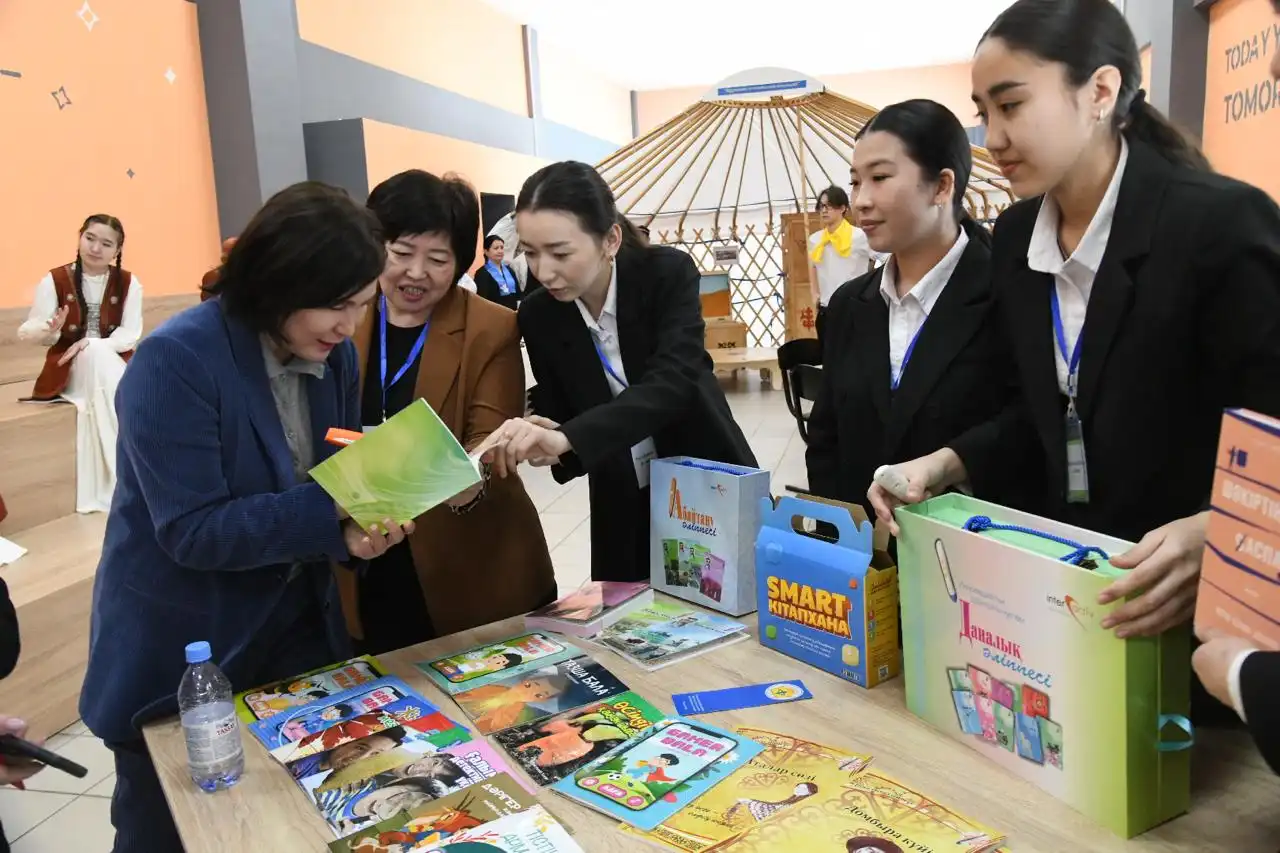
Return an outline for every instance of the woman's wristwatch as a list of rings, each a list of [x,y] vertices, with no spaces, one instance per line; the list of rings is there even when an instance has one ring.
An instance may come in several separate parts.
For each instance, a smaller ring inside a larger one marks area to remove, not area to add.
[[[449,506],[454,515],[462,515],[470,512],[483,500],[487,493],[491,478],[491,467],[489,463],[481,463],[482,484],[480,490],[474,498],[466,504],[461,506]]]

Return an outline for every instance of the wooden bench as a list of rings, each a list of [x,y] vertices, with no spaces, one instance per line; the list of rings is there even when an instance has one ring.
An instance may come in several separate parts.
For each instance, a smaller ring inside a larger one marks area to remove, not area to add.
[[[772,348],[752,348],[736,349],[718,349],[710,352],[716,373],[730,373],[736,378],[742,370],[759,370],[762,382],[777,390],[782,390],[781,373],[778,366],[777,350]]]

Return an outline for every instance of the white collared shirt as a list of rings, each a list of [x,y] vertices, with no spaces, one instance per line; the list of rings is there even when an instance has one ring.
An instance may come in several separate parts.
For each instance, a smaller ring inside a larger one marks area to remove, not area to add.
[[[879,290],[889,309],[889,358],[891,379],[900,381],[909,347],[920,331],[956,268],[969,242],[968,234],[961,228],[955,242],[947,254],[913,286],[905,296],[899,297],[896,288],[896,259],[891,257],[884,267]]]
[[[626,385],[619,383],[618,378],[629,385],[622,359],[616,312],[617,294],[617,266],[615,262],[612,267],[610,282],[604,305],[598,320],[592,317],[590,312],[581,299],[574,300],[589,331],[616,377],[605,371],[606,377],[613,396],[615,398],[625,390]]]
[[[865,234],[860,228],[854,227],[850,255],[843,258],[831,245],[823,253],[820,262],[814,265],[817,274],[821,306],[827,306],[841,285],[872,270],[876,259],[876,254],[872,250]],[[818,246],[824,232],[818,231],[809,236],[808,247],[810,254]]]
[[[1030,269],[1054,276],[1068,358],[1072,354],[1082,332],[1092,287],[1107,247],[1113,224],[1118,196],[1129,153],[1127,142],[1122,137],[1120,158],[1109,185],[1084,235],[1072,254],[1064,259],[1058,236],[1060,217],[1059,209],[1048,195],[1043,198],[1028,248],[1028,265]],[[1070,378],[1069,361],[1061,351],[1055,329],[1051,326],[1048,332],[1052,336],[1059,387],[1063,394],[1068,393]]]

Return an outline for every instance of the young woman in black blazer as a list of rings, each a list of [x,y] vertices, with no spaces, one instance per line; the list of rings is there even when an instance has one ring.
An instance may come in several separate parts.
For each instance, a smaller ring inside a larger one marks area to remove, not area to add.
[[[487,300],[513,310],[517,309],[521,296],[518,280],[514,270],[504,262],[505,254],[505,243],[499,235],[489,233],[483,241],[486,263],[478,269],[474,277],[477,294]]]
[[[1102,622],[1121,636],[1154,635],[1192,618],[1222,411],[1234,405],[1280,416],[1280,210],[1262,191],[1213,173],[1199,151],[1144,100],[1137,44],[1120,11],[1108,0],[1019,0],[996,20],[978,47],[973,67],[974,98],[988,130],[987,145],[1022,201],[1001,215],[994,232],[993,285],[1002,330],[1017,368],[1018,396],[995,420],[942,450],[898,467],[911,481],[913,500],[967,480],[980,497],[1002,471],[1018,471],[1041,491],[1032,509],[1052,518],[1139,543],[1112,563],[1133,570],[1102,593],[1101,604],[1135,596]],[[874,485],[869,496],[883,517],[890,518],[894,499]]]
[[[699,273],[689,255],[669,247],[650,247],[618,213],[610,189],[594,169],[582,163],[564,162],[545,167],[525,182],[517,201],[517,230],[531,272],[545,289],[525,298],[519,309],[519,322],[537,385],[530,394],[535,417],[508,421],[492,439],[504,443],[494,459],[494,471],[506,476],[522,461],[551,466],[561,484],[584,474],[590,479],[592,575],[595,580],[642,580],[650,575],[648,461],[678,455],[753,467],[756,461],[714,375],[712,362],[705,349]]]
[[[873,251],[893,254],[888,263],[841,286],[828,305],[825,330],[823,385],[809,420],[807,463],[810,490],[822,496],[869,505],[866,493],[878,466],[932,451],[995,416],[1003,405],[1007,385],[998,379],[1003,363],[990,307],[990,234],[966,214],[962,199],[972,170],[971,144],[960,122],[949,109],[931,100],[912,100],[882,109],[860,132],[853,159],[853,206]]]

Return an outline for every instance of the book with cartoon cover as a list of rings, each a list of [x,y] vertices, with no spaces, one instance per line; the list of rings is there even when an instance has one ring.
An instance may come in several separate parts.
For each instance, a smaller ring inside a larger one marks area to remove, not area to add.
[[[721,782],[761,752],[764,747],[750,738],[702,722],[679,717],[670,717],[624,743],[554,785],[553,790],[588,807],[646,831],[651,831]]]
[[[438,849],[439,845],[450,841],[461,832],[479,827],[506,816],[538,806],[536,799],[521,788],[509,774],[501,773],[493,777],[411,810],[405,811],[354,834],[330,843],[330,853],[412,853]]]
[[[482,482],[478,459],[470,457],[454,435],[425,400],[419,399],[310,470],[311,477],[362,527],[368,528],[389,519],[399,523],[408,522],[458,494]]]
[[[463,829],[453,833],[443,843],[426,846],[404,846],[356,848],[351,853],[408,853],[412,851],[429,851],[433,853],[582,853],[581,848],[573,841],[566,828],[561,824],[542,806],[535,806],[482,825]]]
[[[416,716],[421,710],[414,700],[406,700],[368,714],[363,714],[292,743],[287,743],[270,751],[272,756],[282,764],[290,764],[307,757],[323,754],[342,745],[361,740],[374,734],[399,727],[425,733],[439,749],[472,740],[471,732],[448,718],[438,711]]]
[[[279,712],[338,694],[383,677],[387,673],[373,656],[362,656],[245,691],[235,697],[237,714],[244,723],[251,723],[273,716]]]
[[[603,630],[594,641],[615,651],[642,668],[652,671],[730,643],[747,639],[747,625],[727,618],[695,610],[667,601],[655,601],[651,606],[633,612]]]
[[[340,787],[327,787],[310,791],[310,796],[337,837],[342,838],[408,810],[412,810],[506,772],[522,785],[490,745],[482,741],[472,741],[441,750],[422,754],[413,761],[362,780],[354,781]]]
[[[531,612],[525,616],[525,626],[531,630],[548,630],[577,637],[590,638],[633,611],[654,603],[654,592],[647,582],[615,582],[587,581],[578,589],[543,607]]]
[[[627,691],[627,686],[601,664],[585,655],[466,691],[454,697],[461,709],[474,723],[481,734],[491,734],[517,725],[532,723],[592,702],[604,700]]]
[[[748,727],[738,727],[735,732],[760,744],[764,750],[711,789],[647,834],[623,825],[622,830],[686,853],[698,853],[733,838],[758,824],[827,792],[841,789],[850,778],[862,772],[872,761],[871,755],[839,749],[781,733]]]
[[[496,642],[485,644],[434,660],[415,663],[416,667],[438,687],[450,695],[454,695],[536,669],[580,656],[584,653],[570,644],[541,632],[535,631]]]
[[[538,722],[516,726],[496,734],[494,739],[537,785],[549,785],[569,775],[620,744],[663,719],[665,715],[634,692],[626,692],[601,702],[585,705]]]
[[[469,733],[459,741],[453,730],[436,733],[419,730],[407,724],[393,727],[342,743],[326,751],[299,757],[284,764],[292,778],[309,791],[322,785],[337,787],[367,778],[382,772],[413,761],[423,754],[440,750],[470,740]]]
[[[349,691],[281,712],[267,719],[251,724],[248,729],[270,750],[308,739],[312,742],[327,729],[354,721],[367,728],[366,734],[376,728],[384,729],[402,723],[438,715],[440,731],[458,726],[443,716],[435,706],[413,692],[401,679],[389,676],[368,683]],[[328,743],[319,752],[336,744]]]
[[[969,819],[886,776],[868,770],[852,776],[836,788],[821,791],[795,807],[779,813],[726,842],[707,849],[721,853],[763,853],[775,851],[847,851],[851,853],[905,853],[928,850],[956,853],[984,853],[996,850],[1004,839],[1002,834]]]

